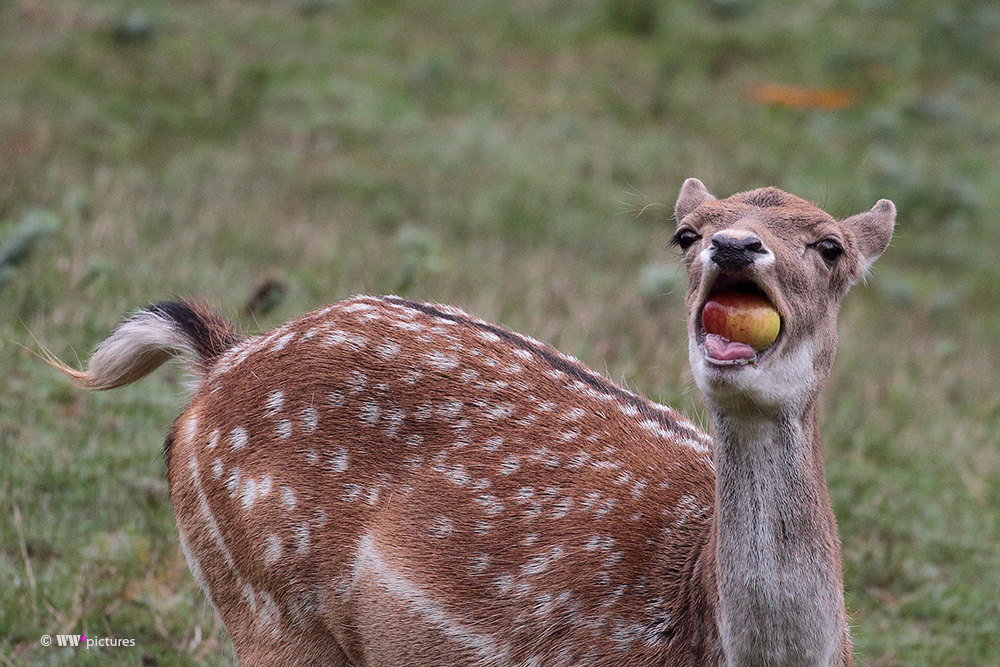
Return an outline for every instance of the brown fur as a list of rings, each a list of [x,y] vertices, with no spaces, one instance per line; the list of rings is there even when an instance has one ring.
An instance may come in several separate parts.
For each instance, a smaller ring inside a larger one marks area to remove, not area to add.
[[[417,644],[405,643],[406,664],[476,664],[483,656],[439,643],[439,630],[402,605],[392,605],[376,580],[359,582],[350,597],[356,545],[369,532],[387,563],[420,589],[441,598],[442,607],[473,634],[495,637],[513,665],[535,659],[540,664],[701,664],[708,625],[703,589],[691,584],[708,532],[713,482],[707,438],[682,416],[623,390],[548,347],[451,310],[394,299],[359,298],[293,321],[278,331],[295,336],[278,354],[263,346],[230,371],[210,374],[174,427],[169,479],[179,522],[208,578],[209,590],[242,656],[255,665],[260,639],[245,618],[248,604],[200,520],[190,462],[195,459],[204,491],[243,582],[273,597],[289,627],[294,616],[343,648],[355,664],[402,664],[404,646],[381,629],[403,624]],[[237,466],[243,481],[271,475],[271,491],[249,514],[228,491],[225,482]],[[278,535],[288,562],[278,573],[263,565],[269,534]],[[223,442],[207,449],[214,430],[224,435],[241,426],[253,436],[238,452]],[[310,553],[324,553],[322,560],[297,556],[295,528],[309,525]],[[324,337],[334,332],[363,332],[365,343],[323,346]],[[447,372],[423,361],[431,350],[461,361]],[[272,416],[263,407],[276,389],[284,391],[281,410]],[[296,494],[296,512],[286,512],[279,498],[286,485]],[[668,538],[663,529],[681,510],[687,519]],[[317,429],[305,433],[301,416],[317,409]],[[290,418],[293,437],[276,436],[278,420]],[[693,440],[700,449],[672,442],[671,433]],[[382,359],[377,349],[398,346],[393,360]],[[225,472],[216,480],[210,473],[218,456]],[[199,424],[194,438],[184,437],[191,418]],[[358,303],[372,310],[346,312]],[[421,333],[395,327],[397,321]]]

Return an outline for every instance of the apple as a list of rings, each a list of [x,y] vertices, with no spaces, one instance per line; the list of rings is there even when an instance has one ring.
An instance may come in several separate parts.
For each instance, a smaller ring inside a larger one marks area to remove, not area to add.
[[[757,351],[761,351],[773,343],[779,334],[781,323],[780,315],[770,301],[765,296],[732,291],[721,291],[710,295],[704,306],[702,313],[702,321],[706,333],[721,336],[733,342],[743,343],[750,346]]]

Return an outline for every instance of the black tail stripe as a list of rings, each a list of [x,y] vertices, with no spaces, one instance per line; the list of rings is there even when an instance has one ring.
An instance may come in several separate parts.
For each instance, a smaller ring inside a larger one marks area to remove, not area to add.
[[[182,301],[164,301],[149,306],[144,310],[169,319],[178,325],[193,345],[201,361],[208,362],[220,355],[239,342],[239,338],[231,326],[219,317],[202,309],[194,307],[190,304]]]
[[[571,362],[553,350],[536,345],[505,328],[455,315],[441,310],[432,305],[413,301],[399,297],[384,297],[387,302],[415,309],[432,316],[460,323],[495,334],[507,342],[532,353],[546,360],[551,366],[576,380],[582,381],[600,392],[611,395],[624,402],[637,408],[643,417],[654,421],[678,434],[697,440],[701,437],[688,428],[679,424],[667,414],[653,407],[647,399],[622,389],[606,379],[589,371],[582,366]]]

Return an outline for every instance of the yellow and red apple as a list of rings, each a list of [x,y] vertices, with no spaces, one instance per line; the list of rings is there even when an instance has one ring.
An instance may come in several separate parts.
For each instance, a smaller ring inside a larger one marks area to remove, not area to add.
[[[758,352],[765,349],[775,341],[780,331],[781,321],[779,314],[771,302],[762,295],[731,291],[722,291],[711,295],[705,303],[702,313],[702,321],[706,333],[721,336],[731,341],[748,345]]]

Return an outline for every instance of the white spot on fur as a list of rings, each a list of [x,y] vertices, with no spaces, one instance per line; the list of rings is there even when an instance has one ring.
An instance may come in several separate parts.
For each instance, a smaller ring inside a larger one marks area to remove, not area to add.
[[[505,419],[510,417],[514,413],[515,409],[511,404],[504,403],[493,407],[485,411],[484,416],[490,419]]]
[[[221,436],[219,430],[215,429],[212,433],[206,448],[213,450],[217,447]]]
[[[363,422],[370,426],[375,426],[378,420],[380,409],[378,405],[370,401],[363,404],[360,408],[361,418]]]
[[[518,459],[515,455],[511,454],[504,458],[500,465],[499,472],[504,475],[509,475],[517,472],[520,468],[520,463]]]
[[[318,424],[319,414],[315,408],[311,407],[307,407],[302,410],[300,416],[305,432],[310,433],[316,430]]]
[[[355,351],[359,351],[365,348],[368,342],[368,337],[361,335],[353,334],[348,336],[345,342],[345,347],[350,350]]]
[[[405,419],[405,412],[401,409],[397,407],[386,410],[385,415],[385,420],[386,424],[385,433],[390,439],[396,438],[397,434]]]
[[[374,310],[376,308],[372,304],[361,301],[356,301],[344,306],[341,310],[346,313],[361,312]]]
[[[619,403],[617,406],[622,414],[629,417],[633,417],[639,414],[639,409],[631,404],[627,404]]]
[[[512,574],[502,574],[495,579],[494,583],[501,591],[505,593],[509,591],[513,584],[514,579]]]
[[[290,332],[280,337],[275,344],[271,349],[272,352],[276,352],[281,350],[285,348],[291,340],[293,340],[297,334],[296,332]]]
[[[585,495],[581,504],[581,508],[584,512],[590,509],[600,500],[601,496],[599,492],[594,491],[589,493]]]
[[[232,498],[235,498],[241,485],[241,473],[240,468],[237,466],[232,469],[225,482],[227,490]]]
[[[282,501],[287,511],[290,511],[294,509],[296,505],[296,496],[294,490],[287,486],[282,486]]]
[[[243,597],[247,602],[252,616],[256,616],[257,612],[257,603],[255,591],[250,584],[244,584],[242,591]]]
[[[482,448],[485,451],[489,452],[493,452],[498,451],[504,442],[503,438],[499,436],[492,436],[487,439]]]
[[[519,419],[515,420],[514,424],[516,424],[522,428],[531,428],[538,420],[538,415],[532,412]]]
[[[400,344],[393,342],[388,342],[376,348],[376,353],[383,361],[387,361],[395,357],[399,352],[401,348]]]
[[[539,574],[546,570],[557,560],[564,554],[562,546],[557,545],[550,548],[547,552],[535,556],[528,560],[521,568],[521,574],[525,576],[531,576]]]
[[[496,343],[501,341],[501,337],[494,333],[490,331],[486,330],[477,330],[477,336],[484,341],[492,343]]]
[[[543,489],[542,494],[547,500],[551,500],[557,497],[562,491],[561,487],[555,486],[550,486]]]
[[[269,566],[273,565],[280,559],[282,552],[282,544],[279,536],[275,534],[271,534],[267,539],[264,561],[266,565]]]
[[[465,486],[470,481],[471,477],[463,465],[458,464],[455,465],[446,472],[446,475],[452,483],[458,486]]]
[[[310,535],[309,526],[303,523],[295,528],[295,538],[296,550],[299,555],[307,555],[310,547]]]
[[[276,390],[270,394],[265,404],[267,409],[268,416],[272,416],[281,410],[284,398],[282,390]]]
[[[365,389],[367,382],[367,375],[360,371],[353,371],[347,381],[347,387],[350,393],[357,394],[361,392]]]
[[[518,489],[515,493],[515,499],[519,501],[524,502],[530,500],[534,497],[534,487],[530,486],[523,486]]]
[[[287,439],[292,434],[292,424],[290,420],[286,419],[281,419],[276,426],[276,434],[281,439]]]
[[[595,511],[595,516],[602,517],[610,513],[617,503],[617,500],[613,498],[607,498],[603,500]]]
[[[352,483],[348,483],[344,485],[344,492],[341,497],[344,500],[348,502],[355,502],[359,497],[363,489],[360,485]]]
[[[480,574],[487,570],[491,561],[491,557],[486,554],[480,554],[471,560],[469,569],[471,573]]]
[[[484,508],[485,513],[495,516],[502,513],[504,509],[503,503],[499,501],[499,499],[490,494],[481,494],[474,499]]]
[[[332,471],[339,474],[345,472],[349,467],[348,451],[341,447],[337,447],[329,460],[329,466]]]
[[[453,523],[449,518],[442,516],[438,516],[430,523],[430,530],[433,535],[440,538],[446,537],[452,534],[454,528]]]
[[[608,551],[614,546],[614,538],[607,536],[593,535],[586,543],[585,548],[589,551],[594,551],[598,549]]]
[[[330,404],[334,407],[338,407],[342,406],[345,400],[345,397],[343,393],[334,391],[327,395],[327,399]]]
[[[347,333],[340,330],[334,330],[323,339],[322,343],[327,346],[332,346],[339,345],[347,339]]]
[[[244,509],[249,509],[255,501],[257,496],[257,491],[258,483],[252,478],[248,478],[243,482],[242,489],[242,495],[241,500]]]
[[[457,356],[445,354],[439,351],[434,351],[423,355],[430,365],[438,370],[447,371],[454,369],[459,365],[459,360]]]
[[[220,458],[215,458],[213,465],[213,475],[212,475],[214,479],[220,479],[224,471],[223,464]]]
[[[269,630],[272,636],[281,632],[280,621],[280,609],[268,592],[264,591],[260,593],[262,607],[258,619],[259,623]]]
[[[248,443],[248,435],[246,430],[242,427],[237,427],[230,433],[229,440],[232,448],[238,450],[243,448]]]
[[[463,404],[461,401],[454,399],[450,399],[441,403],[437,410],[440,415],[444,417],[453,419],[458,417],[463,408]]]
[[[558,519],[565,517],[572,508],[574,501],[572,497],[566,496],[557,503],[554,509],[553,518]]]
[[[424,329],[425,327],[422,323],[413,321],[407,321],[391,320],[390,323],[396,327],[408,331],[419,331]]]

